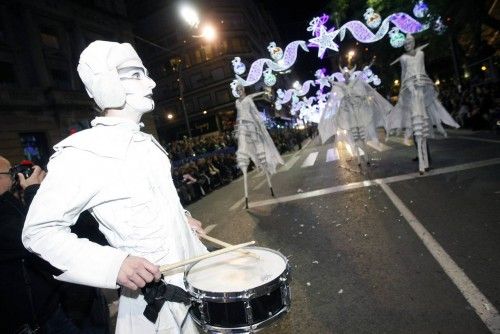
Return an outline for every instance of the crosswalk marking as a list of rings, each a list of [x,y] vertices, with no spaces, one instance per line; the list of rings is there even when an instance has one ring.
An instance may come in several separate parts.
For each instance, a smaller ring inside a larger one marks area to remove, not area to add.
[[[310,153],[303,163],[301,167],[302,168],[306,167],[313,166],[316,160],[319,153],[320,152],[314,152]]]
[[[344,143],[344,144],[346,148],[346,149],[351,157],[354,157],[353,149],[351,147],[348,143]],[[361,157],[362,156],[365,154],[363,150],[362,149],[358,147],[358,153]]]
[[[391,149],[391,147],[384,144],[380,142],[368,141],[367,140],[367,145],[371,147],[380,152],[386,151]]]
[[[279,172],[283,171],[287,171],[291,169],[299,159],[300,157],[298,154],[297,156],[293,156],[284,166],[280,168]]]
[[[335,160],[339,160],[339,154],[337,148],[329,148],[326,155],[326,162],[335,161]]]
[[[393,137],[389,137],[388,140],[391,141],[401,144],[405,145],[406,146],[413,146],[413,140],[411,139],[407,139],[403,137],[399,137],[391,136]]]

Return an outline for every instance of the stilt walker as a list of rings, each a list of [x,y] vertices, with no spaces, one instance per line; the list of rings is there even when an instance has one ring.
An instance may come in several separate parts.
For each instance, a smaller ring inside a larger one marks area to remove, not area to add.
[[[336,135],[336,141],[347,141],[353,146],[353,155],[361,167],[362,159],[370,166],[370,159],[366,145],[366,141],[370,140],[378,143],[377,128],[380,127],[386,128],[386,118],[393,106],[359,76],[354,77],[355,66],[351,71],[346,67],[340,69],[344,77],[344,82],[333,82],[332,89],[327,104],[323,113],[318,127],[322,141],[324,142],[334,135]],[[359,148],[364,149],[365,155],[364,159],[360,154]]]
[[[269,134],[265,126],[258,113],[258,110],[252,98],[266,93],[262,92],[246,95],[245,89],[241,84],[236,87],[236,94],[238,97],[235,103],[237,111],[236,130],[236,134],[238,142],[238,149],[236,153],[238,165],[243,172],[244,180],[245,208],[248,209],[248,193],[247,170],[251,159],[256,166],[264,171],[271,194],[274,198],[274,193],[271,181],[271,175],[276,173],[276,167],[280,164],[284,163]]]
[[[404,47],[407,52],[390,64],[392,65],[400,61],[402,70],[401,87],[397,104],[391,112],[389,118],[389,129],[406,129],[405,134],[406,139],[414,135],[416,143],[419,163],[419,171],[421,175],[429,169],[429,165],[427,147],[427,138],[434,136],[434,126],[440,134],[446,137],[446,132],[441,123],[457,128],[459,127],[442,105],[438,99],[438,94],[433,82],[426,73],[425,69],[424,54],[423,50],[428,44],[423,45],[415,48],[415,38],[409,33],[404,42]]]

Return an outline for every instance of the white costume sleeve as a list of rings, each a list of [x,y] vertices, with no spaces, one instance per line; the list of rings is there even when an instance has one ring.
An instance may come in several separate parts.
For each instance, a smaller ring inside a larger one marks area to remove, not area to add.
[[[318,126],[318,130],[323,144],[331,137],[335,135],[337,131],[336,116],[340,103],[344,95],[342,89],[338,83],[333,83],[332,88],[324,109],[320,117],[320,120]]]
[[[36,195],[30,207],[23,230],[22,237],[23,243],[27,249],[37,254],[63,272],[57,279],[69,282],[103,288],[116,288],[117,276],[122,263],[128,254],[112,247],[99,245],[88,240],[79,238],[74,234],[70,232],[70,226],[75,224],[81,212],[99,203],[103,187],[112,172],[101,165],[94,154],[85,151],[67,148],[54,154],[48,166],[48,173]]]

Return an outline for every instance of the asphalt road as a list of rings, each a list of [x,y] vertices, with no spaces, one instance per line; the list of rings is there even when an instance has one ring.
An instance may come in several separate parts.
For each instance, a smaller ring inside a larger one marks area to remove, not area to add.
[[[256,239],[259,246],[278,250],[288,258],[292,271],[292,308],[286,316],[265,329],[263,333],[500,333],[500,170],[500,136],[490,132],[451,131],[448,138],[430,141],[432,170],[423,176],[418,175],[414,147],[400,138],[391,138],[380,147],[368,148],[374,164],[359,168],[345,145],[320,144],[315,139],[300,151],[285,156],[286,163],[272,179],[276,197],[272,198],[263,175],[253,171],[250,177],[250,210],[243,209],[243,182],[239,179],[187,207],[195,217],[202,221],[212,236],[234,244]]]

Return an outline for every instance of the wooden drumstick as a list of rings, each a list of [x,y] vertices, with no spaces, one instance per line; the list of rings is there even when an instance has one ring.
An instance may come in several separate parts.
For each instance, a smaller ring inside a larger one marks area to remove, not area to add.
[[[209,236],[205,234],[199,234],[199,237],[209,241],[215,244],[225,247],[230,247],[234,245],[225,242],[221,240]],[[237,251],[246,255],[252,256],[258,259],[260,259],[260,257],[254,253],[251,252],[247,250],[239,250]]]
[[[242,248],[251,245],[255,244],[255,240],[250,242],[244,243],[228,247],[212,252],[196,257],[189,259],[181,261],[168,265],[160,266],[160,272],[164,273],[170,270],[189,264],[208,258],[212,257],[228,252]]]

